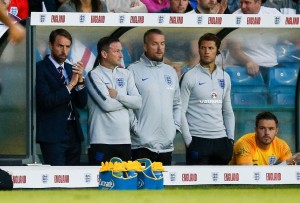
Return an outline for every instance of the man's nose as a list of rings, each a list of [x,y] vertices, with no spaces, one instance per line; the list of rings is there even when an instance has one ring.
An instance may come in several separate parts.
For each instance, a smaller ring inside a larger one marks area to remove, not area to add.
[[[63,54],[66,54],[67,52],[67,48],[65,46],[62,50]]]

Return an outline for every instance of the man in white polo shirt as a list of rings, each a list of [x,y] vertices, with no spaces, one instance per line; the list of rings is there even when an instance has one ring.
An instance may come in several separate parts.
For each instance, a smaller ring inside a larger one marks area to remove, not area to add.
[[[273,8],[266,7],[262,6],[262,0],[240,0],[240,9],[239,9],[232,14],[281,14],[277,9]]]

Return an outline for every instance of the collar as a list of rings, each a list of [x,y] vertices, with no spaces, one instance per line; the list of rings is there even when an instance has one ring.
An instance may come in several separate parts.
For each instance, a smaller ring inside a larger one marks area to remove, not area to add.
[[[215,65],[215,69],[211,74],[209,70],[210,69],[203,67],[199,62],[198,66],[200,70],[204,73],[208,74],[209,75],[214,75],[218,73],[219,72],[219,68]]]
[[[153,61],[148,58],[145,54],[144,52],[142,56],[141,55],[141,60],[147,65],[145,66],[154,67],[160,67],[165,63],[162,61]]]
[[[116,66],[113,70],[105,67],[100,64],[97,66],[104,72],[110,74],[115,72],[117,68]]]
[[[64,63],[61,64],[61,65],[56,62],[50,54],[49,57],[49,58],[51,62],[52,62],[56,69],[61,66],[64,70]]]

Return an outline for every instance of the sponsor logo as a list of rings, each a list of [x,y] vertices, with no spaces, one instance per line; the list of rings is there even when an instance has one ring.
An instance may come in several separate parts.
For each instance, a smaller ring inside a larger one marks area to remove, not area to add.
[[[119,15],[119,23],[122,24],[125,22],[125,15]]]
[[[206,84],[204,83],[199,82],[199,86],[200,85]]]
[[[144,81],[150,78],[142,78],[142,81]]]
[[[200,100],[199,102],[202,104],[222,104],[222,100]]]
[[[91,16],[91,23],[105,23],[105,16]]]
[[[208,24],[222,24],[222,17],[208,17]]]
[[[218,79],[219,86],[223,89],[224,89],[225,85],[225,80],[223,79]]]
[[[224,173],[224,181],[239,181],[239,173]]]
[[[296,177],[297,181],[300,181],[300,172],[299,170],[296,174]]]
[[[255,181],[259,181],[260,179],[260,173],[259,172],[255,172],[254,175],[254,179]]]
[[[164,16],[163,15],[159,15],[158,18],[158,22],[159,24],[163,24],[164,22]]]
[[[275,16],[274,19],[274,24],[276,25],[280,24],[281,20],[281,17],[279,16]]]
[[[130,23],[134,23],[137,24],[138,23],[143,24],[144,22],[144,16],[131,16],[130,19]]]
[[[266,173],[266,180],[269,181],[281,181],[281,173]]]
[[[170,180],[171,182],[175,182],[176,180],[176,174],[177,173],[174,172],[170,173]]]
[[[298,25],[299,23],[299,17],[286,17],[285,24],[288,25]]]
[[[54,175],[54,183],[69,183],[69,175]]]
[[[211,94],[211,98],[214,99],[218,98],[217,97],[217,93],[216,92],[212,92]]]
[[[250,25],[260,25],[261,19],[261,17],[247,17],[247,24]]]
[[[219,181],[218,180],[218,173],[214,172],[212,174],[212,180],[215,182]]]
[[[241,16],[237,16],[236,19],[236,24],[239,25],[240,25],[242,21],[242,17]]]
[[[125,84],[124,78],[116,78],[117,85],[122,88],[126,85]]]
[[[170,24],[183,24],[183,16],[170,16],[169,23]]]
[[[40,15],[40,22],[43,23],[44,23],[46,19],[46,15],[44,14],[42,15]]]
[[[172,84],[172,80],[171,76],[167,75],[164,75],[164,78],[167,85],[171,86]]]
[[[80,23],[84,23],[85,21],[85,15],[80,15],[79,17],[79,21]]]
[[[195,173],[191,173],[187,174],[182,174],[182,181],[185,182],[193,182],[197,181],[197,174]]]
[[[51,22],[54,23],[65,23],[65,15],[52,15],[51,18]]]
[[[197,16],[197,24],[200,25],[203,23],[203,17],[201,16]]]
[[[142,179],[138,178],[138,188],[142,188],[144,185],[144,181]]]
[[[45,184],[47,184],[49,179],[49,175],[47,174],[42,174],[42,182]]]
[[[27,180],[26,175],[20,175],[18,176],[12,176],[12,180],[14,184],[26,184],[26,178]]]
[[[105,187],[110,189],[114,188],[115,185],[113,180],[108,181],[104,181],[100,179],[99,182],[99,186]]]
[[[90,183],[91,181],[91,174],[89,173],[85,173],[87,174],[84,174],[85,181],[86,183]]]

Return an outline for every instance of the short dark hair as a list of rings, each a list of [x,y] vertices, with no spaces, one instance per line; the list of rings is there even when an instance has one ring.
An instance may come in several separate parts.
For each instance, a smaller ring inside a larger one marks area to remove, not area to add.
[[[216,45],[217,49],[218,50],[219,50],[221,43],[221,42],[220,38],[215,35],[216,34],[211,33],[207,33],[203,35],[199,38],[198,45],[198,47],[199,49],[202,42],[203,41],[214,41]]]
[[[149,30],[144,33],[144,38],[143,36],[144,45],[148,40],[149,35],[154,34],[164,35],[163,31],[162,31],[159,29],[151,29]]]
[[[119,39],[114,37],[107,36],[102,38],[98,41],[97,45],[98,57],[98,59],[100,63],[101,55],[101,51],[103,50],[107,52],[108,52],[109,48],[110,45],[115,42],[120,42],[120,40]]]
[[[102,2],[99,0],[92,0],[91,2],[92,8],[92,12],[103,12],[102,7]],[[71,0],[72,3],[74,3],[76,10],[76,12],[82,12],[82,4],[80,0]]]
[[[263,112],[259,113],[256,117],[256,119],[255,126],[258,127],[258,124],[260,120],[274,120],[276,124],[276,128],[278,125],[278,120],[277,118],[273,113],[269,112]]]
[[[72,45],[72,37],[71,35],[67,30],[63,29],[55,29],[57,30],[53,30],[50,34],[49,38],[49,42],[52,44],[54,44],[55,40],[57,36],[62,36],[70,40]]]

